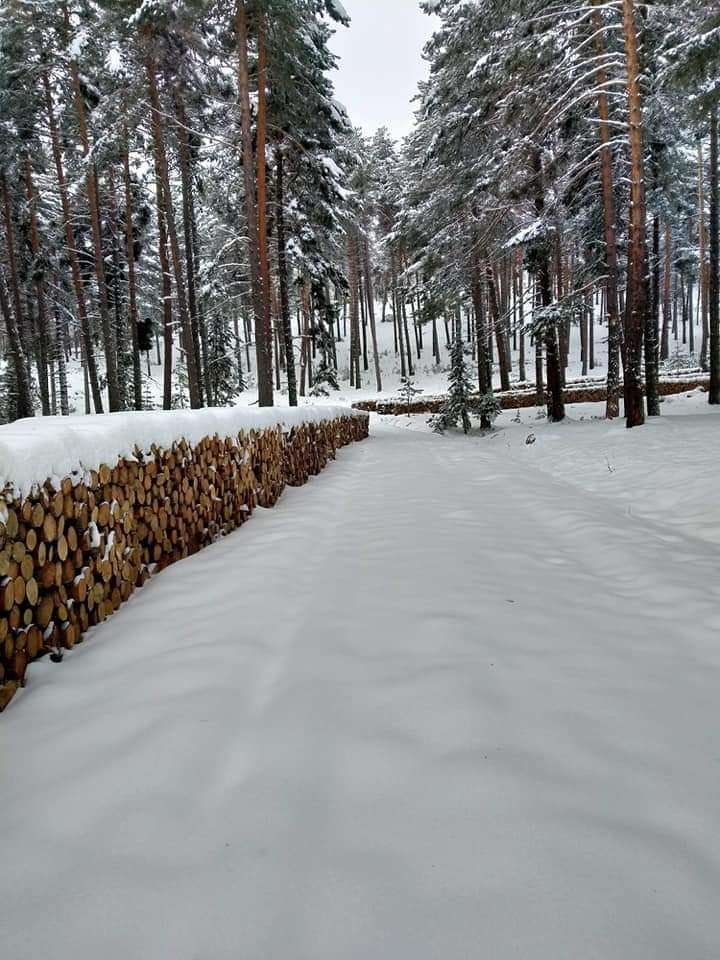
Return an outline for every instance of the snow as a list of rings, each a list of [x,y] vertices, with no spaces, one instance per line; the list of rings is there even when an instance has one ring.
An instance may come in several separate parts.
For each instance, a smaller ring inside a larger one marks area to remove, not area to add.
[[[346,25],[350,23],[350,18],[341,0],[328,0],[328,6],[333,15],[337,20]]]
[[[9,488],[16,494],[25,495],[35,486],[51,479],[80,475],[103,464],[114,465],[119,457],[133,458],[138,450],[148,453],[154,445],[166,448],[183,439],[194,445],[206,436],[231,437],[242,431],[259,430],[279,425],[290,428],[304,422],[315,422],[355,414],[346,407],[333,406],[307,407],[301,409],[279,408],[250,410],[246,407],[208,408],[199,410],[154,411],[122,413],[72,418],[52,417],[26,419],[0,427],[0,491]]]
[[[122,68],[122,55],[120,49],[116,46],[111,46],[107,54],[105,62],[105,69],[112,74],[120,73]]]
[[[720,662],[716,534],[717,416],[694,397],[672,398],[660,420],[636,431],[587,419],[556,425],[506,412],[491,436],[433,436],[421,418],[374,419],[370,441],[343,449],[330,469],[231,536],[161,574],[58,665],[39,662],[2,720],[0,921],[4,956],[19,960],[125,960],[129,957],[181,960],[334,960],[471,958],[710,960],[720,954],[717,894],[720,884],[720,736],[716,717]],[[573,407],[576,418],[598,410]]]

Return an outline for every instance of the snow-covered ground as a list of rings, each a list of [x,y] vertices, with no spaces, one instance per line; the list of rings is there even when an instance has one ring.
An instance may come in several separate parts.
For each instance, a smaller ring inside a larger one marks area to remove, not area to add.
[[[162,574],[59,665],[39,663],[1,722],[0,921],[2,955],[15,960],[327,960],[491,958],[495,960],[713,960],[720,955],[720,738],[718,716],[720,606],[717,418],[695,397],[668,400],[661,420],[636,431],[590,419],[598,407],[573,408],[574,421],[550,426],[531,411],[503,415],[491,436],[432,436],[421,418],[374,419],[372,439],[339,452],[338,461],[303,489],[287,491],[274,511],[259,511],[242,530]]]

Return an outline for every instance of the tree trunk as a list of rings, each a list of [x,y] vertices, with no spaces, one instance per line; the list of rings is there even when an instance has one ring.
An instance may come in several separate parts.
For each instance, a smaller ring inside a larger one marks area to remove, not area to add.
[[[185,352],[191,408],[195,409],[201,407],[198,372],[196,367],[190,317],[182,268],[181,256],[170,188],[168,167],[161,123],[161,111],[153,58],[149,52],[146,62],[146,68],[152,119],[152,132],[154,144],[156,169],[162,189],[162,211],[164,215],[169,239],[172,263]]]
[[[117,347],[111,328],[103,254],[99,206],[94,163],[89,162],[90,146],[83,99],[77,63],[73,60],[70,64],[71,78],[74,96],[74,104],[81,145],[86,166],[86,185],[93,250],[93,259],[98,291],[98,302],[106,367],[109,408],[111,412],[122,410],[123,406],[121,394],[119,387],[117,361]]]
[[[374,366],[376,377],[376,387],[378,392],[382,392],[382,382],[377,337],[374,297],[374,291],[372,279],[369,246],[367,236],[367,231],[365,231],[362,239],[364,267],[366,279],[365,288],[365,293],[367,304],[367,312],[369,316]]]
[[[163,408],[169,410],[172,406],[173,343],[172,285],[168,250],[167,229],[161,201],[162,188],[158,180],[157,189],[160,193],[160,204],[158,218],[158,252],[161,271],[163,320]]]
[[[628,271],[626,313],[626,334],[625,341],[626,359],[624,383],[626,422],[629,428],[645,423],[642,380],[642,357],[643,335],[648,323],[652,320],[647,287],[647,252],[643,149],[643,121],[640,94],[640,82],[634,7],[633,0],[623,0],[623,26],[628,95],[631,191],[630,213],[628,227]],[[646,345],[652,353],[653,343],[646,337]],[[651,355],[649,359],[650,370],[655,358]],[[647,383],[649,400],[651,384]]]
[[[487,350],[488,339],[483,299],[481,267],[475,249],[472,254],[472,261],[471,294],[475,316],[478,368],[478,382],[479,392],[482,397],[492,395],[493,390],[491,365]],[[485,411],[481,415],[481,427],[488,430],[493,424]]]
[[[123,164],[125,205],[126,253],[128,272],[128,290],[129,322],[132,348],[133,368],[133,405],[135,410],[142,410],[142,379],[137,327],[138,317],[136,294],[133,211],[131,181],[129,159],[129,144],[127,130],[124,137]],[[160,181],[156,170],[156,190],[161,190]],[[161,205],[158,201],[158,211]]]
[[[400,287],[400,306],[406,350],[408,376],[413,378],[415,373],[413,361],[413,355],[409,333],[407,316],[406,295],[404,287]],[[367,369],[367,361],[364,368]]]
[[[276,214],[278,269],[278,275],[280,294],[280,309],[289,401],[290,406],[298,406],[297,382],[288,289],[288,273],[285,230],[284,191],[284,164],[282,148],[279,144],[275,150],[276,164]]]
[[[709,344],[708,301],[706,251],[706,232],[704,186],[704,174],[702,148],[702,142],[698,140],[698,208],[699,272],[699,291],[702,335],[700,363],[705,372],[708,368],[708,348]]]
[[[718,109],[716,105],[711,109],[710,124],[710,197],[709,224],[709,319],[710,341],[710,372],[709,403],[713,405],[720,404],[720,218],[720,189],[718,163]]]
[[[195,215],[191,168],[191,156],[186,115],[178,89],[174,86],[173,95],[176,118],[177,139],[181,180],[183,236],[187,285],[187,292],[193,352],[198,381],[196,385],[201,407],[203,403],[203,382],[200,373],[203,368],[201,359],[199,321],[196,289],[198,266],[195,259],[195,246],[193,239],[195,224]],[[204,387],[210,404],[209,385],[206,379]]]
[[[258,59],[257,64],[258,103],[256,135],[257,228],[263,324],[261,333],[256,330],[256,339],[262,339],[267,362],[267,383],[261,383],[259,377],[259,406],[273,406],[272,381],[272,339],[270,296],[270,272],[267,239],[266,147],[266,70],[267,62],[262,23],[258,22],[257,34]]]
[[[556,326],[545,323],[542,339],[545,347],[547,378],[547,409],[548,419],[553,422],[561,422],[565,416],[562,382],[562,375]],[[537,256],[536,281],[538,288],[539,301],[542,307],[547,308],[553,303],[549,240],[545,239],[538,245]],[[535,186],[535,199],[534,203],[537,220],[543,221],[545,209],[545,191],[544,174],[540,152],[536,149],[533,155],[533,170]]]
[[[249,85],[247,21],[245,0],[237,0],[236,13],[236,25],[238,56],[238,90],[242,143],[242,158],[245,194],[245,205],[248,235],[248,252],[255,333],[257,376],[259,403],[264,406],[271,406],[273,402],[272,359],[272,340],[270,334],[270,319],[264,308],[259,256],[258,215],[253,148]]]
[[[616,214],[609,123],[609,108],[605,87],[607,79],[605,70],[601,65],[596,72],[596,81],[598,92],[601,179],[606,269],[607,269],[606,298],[608,333],[608,356],[606,416],[610,419],[619,416],[620,376],[620,350],[621,328],[618,295],[618,271]],[[605,46],[602,28],[602,18],[599,7],[602,0],[593,0],[593,26],[597,56],[600,64],[605,54]]]
[[[59,312],[56,305],[55,312],[55,340],[56,358],[58,366],[58,384],[60,399],[60,405],[61,415],[65,416],[69,416],[69,402],[66,361],[65,346],[65,332],[60,317]]]
[[[64,229],[71,274],[84,350],[87,373],[96,413],[103,413],[103,405],[84,291],[72,226],[71,214],[56,120],[54,113],[50,83],[47,73],[43,73],[42,77],[52,150],[61,202]]]
[[[25,153],[25,172],[26,188],[30,217],[30,240],[32,252],[36,263],[34,272],[35,276],[34,280],[38,313],[38,342],[37,361],[38,377],[43,415],[50,415],[51,411],[48,377],[48,347],[49,335],[43,277],[38,268],[38,263],[40,256],[40,247],[37,217],[37,199],[34,188],[31,163],[28,155]]]
[[[671,289],[671,238],[669,226],[666,222],[664,234],[664,261],[662,326],[661,347],[661,359],[667,360],[669,356],[669,337],[672,318]]]
[[[25,356],[21,340],[16,316],[14,314],[7,297],[5,280],[0,266],[0,310],[5,322],[9,344],[9,349],[15,380],[17,394],[16,403],[16,409],[17,415],[20,419],[34,416],[31,385]]]
[[[521,383],[525,383],[527,379],[526,362],[526,339],[524,327],[525,323],[524,312],[524,290],[523,261],[522,252],[520,252],[516,269],[517,280],[516,293],[516,298],[518,314],[518,328],[517,335],[519,339],[519,379]]]
[[[502,391],[510,391],[510,384],[509,364],[506,349],[506,343],[503,326],[501,320],[494,274],[492,267],[488,264],[486,268],[486,276],[488,291],[488,299],[492,329],[495,336],[497,348]]]
[[[357,389],[361,389],[362,385],[360,369],[360,334],[359,301],[358,297],[359,285],[358,254],[358,244],[357,229],[355,225],[351,225],[348,230],[348,272],[349,294],[350,332],[350,383]]]

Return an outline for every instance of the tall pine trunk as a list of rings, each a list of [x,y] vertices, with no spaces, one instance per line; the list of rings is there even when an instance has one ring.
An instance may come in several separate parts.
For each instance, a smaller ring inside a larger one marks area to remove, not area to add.
[[[608,355],[606,416],[610,419],[619,416],[620,376],[620,353],[621,325],[618,296],[618,271],[616,215],[612,153],[610,145],[609,112],[608,99],[604,89],[608,78],[602,63],[605,53],[605,46],[602,29],[602,18],[599,8],[600,0],[593,0],[593,26],[597,56],[600,65],[596,73],[596,80],[598,91],[600,154],[603,219],[607,276],[606,287],[606,302],[608,333]]]
[[[186,117],[180,93],[176,86],[173,91],[176,120],[177,139],[181,180],[183,237],[187,285],[188,308],[190,317],[191,336],[195,367],[198,373],[198,389],[201,405],[203,401],[203,380],[199,373],[203,369],[200,347],[199,317],[197,299],[197,267],[193,237],[195,225],[195,214],[191,164],[191,148]],[[209,382],[205,378],[205,391],[210,404]]]
[[[133,215],[131,180],[129,161],[129,145],[127,131],[125,132],[123,155],[124,188],[125,206],[126,252],[128,271],[128,289],[129,321],[132,349],[133,371],[133,405],[135,410],[142,410],[142,379],[137,327],[138,319],[135,270]],[[159,180],[156,175],[156,185],[159,190]]]
[[[275,152],[276,164],[276,203],[277,207],[276,218],[278,266],[278,276],[280,295],[280,310],[288,390],[289,406],[298,406],[297,381],[288,289],[289,285],[285,228],[284,191],[284,163],[282,146],[278,145]]]
[[[61,415],[65,416],[69,416],[69,400],[67,374],[66,360],[65,331],[61,321],[59,311],[56,304],[55,309],[55,344],[56,360],[58,368],[58,387],[60,399],[60,405]]]
[[[545,348],[547,379],[547,407],[548,419],[552,422],[561,422],[565,416],[561,365],[556,325],[546,321],[543,328],[542,341]],[[536,279],[539,303],[544,308],[551,306],[553,300],[549,242],[546,236],[536,247]],[[540,151],[536,149],[533,153],[533,171],[535,187],[535,196],[534,203],[537,219],[542,222],[545,212],[545,180]]]
[[[708,281],[709,299],[710,366],[709,403],[713,405],[720,404],[720,226],[720,189],[718,163],[718,107],[713,105],[710,117],[710,199],[709,222],[709,277]]]
[[[700,362],[703,370],[708,370],[709,322],[709,311],[706,256],[707,252],[706,245],[707,238],[706,234],[703,157],[702,150],[702,142],[698,141],[698,224],[699,260],[699,288],[701,323],[702,336]]]
[[[51,144],[62,211],[65,238],[82,339],[87,375],[96,413],[103,413],[103,405],[89,319],[72,224],[70,207],[57,125],[54,112],[50,83],[47,73],[43,73],[42,78],[48,122],[51,138]]]
[[[29,155],[25,153],[25,175],[26,191],[30,217],[30,240],[33,256],[36,262],[34,271],[34,282],[36,294],[38,317],[38,337],[37,366],[43,416],[51,414],[50,395],[48,377],[48,347],[49,335],[43,275],[39,268],[40,246],[37,216],[37,200],[32,175],[32,168]]]
[[[103,254],[98,195],[94,163],[89,161],[90,147],[84,104],[77,63],[71,60],[70,67],[76,117],[86,170],[85,178],[92,238],[94,267],[98,291],[98,304],[100,314],[103,348],[105,358],[109,408],[111,412],[119,411],[124,407],[118,381],[117,355],[117,345],[111,328]]]
[[[669,356],[669,338],[672,319],[671,286],[671,237],[669,224],[666,223],[664,232],[663,271],[663,293],[661,347],[661,360],[667,360]]]
[[[162,206],[162,186],[156,180],[158,195],[158,254],[161,273],[161,284],[163,315],[163,408],[169,410],[172,406],[173,343],[172,285],[168,249],[168,244],[166,224]]]
[[[162,189],[162,209],[167,229],[171,255],[186,363],[191,408],[198,408],[202,406],[189,311],[184,280],[179,242],[170,188],[168,166],[161,122],[161,112],[154,61],[151,53],[147,53],[146,70],[151,111],[152,127],[156,169]]]
[[[5,279],[0,266],[0,312],[4,318],[9,344],[9,351],[15,379],[17,417],[21,419],[34,416],[31,385],[27,364],[22,344],[17,320],[7,296]]]
[[[478,386],[481,397],[491,396],[493,391],[492,380],[492,370],[487,348],[488,339],[483,298],[482,273],[477,253],[477,247],[474,243],[475,248],[472,252],[472,264],[471,293],[475,317],[478,369]],[[492,426],[491,421],[486,411],[482,407],[481,418],[481,428],[488,429]]]
[[[257,29],[258,62],[257,67],[258,103],[256,133],[256,167],[259,264],[263,311],[263,329],[262,336],[268,363],[269,381],[269,389],[260,389],[259,406],[273,406],[272,385],[272,345],[273,341],[271,305],[271,289],[269,256],[267,234],[267,178],[266,157],[267,123],[266,82],[267,60],[262,21],[260,19]]]
[[[238,56],[238,94],[242,143],[242,157],[245,197],[245,207],[248,236],[248,251],[256,347],[256,361],[259,402],[261,406],[273,406],[272,355],[272,343],[269,312],[265,312],[260,266],[260,249],[258,229],[258,214],[253,147],[249,84],[247,18],[245,0],[237,0],[236,13],[236,25]]]
[[[375,312],[374,293],[372,278],[369,245],[367,233],[365,229],[362,240],[364,269],[366,278],[365,293],[370,326],[374,368],[376,377],[376,388],[378,392],[382,392],[382,382],[379,357]]]
[[[501,320],[494,272],[489,263],[486,268],[486,274],[491,324],[496,340],[501,381],[501,390],[506,392],[510,391],[510,380],[509,361],[506,348],[506,341],[504,333],[504,325]]]
[[[626,422],[628,427],[642,425],[645,421],[642,380],[642,357],[643,335],[651,314],[648,294],[647,273],[647,251],[643,145],[643,121],[640,94],[640,82],[635,17],[633,0],[623,0],[623,26],[628,95],[631,191],[628,230],[628,272],[626,303],[626,333],[625,342],[626,358],[624,382]]]
[[[359,287],[358,248],[357,228],[353,223],[348,230],[347,250],[349,293],[350,332],[350,375],[351,385],[360,390],[362,386],[360,368],[360,355],[361,351],[360,336],[360,321],[358,291]]]

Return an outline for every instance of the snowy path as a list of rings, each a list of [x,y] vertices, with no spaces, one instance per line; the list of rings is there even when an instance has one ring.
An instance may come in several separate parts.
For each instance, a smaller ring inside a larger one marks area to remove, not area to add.
[[[720,954],[720,738],[719,730],[720,616],[717,547],[635,518],[624,508],[518,464],[499,440],[441,439],[407,430],[385,429],[349,450],[306,488],[288,492],[274,511],[260,512],[239,533],[162,575],[59,667],[41,664],[31,670],[32,692],[21,696],[0,722],[0,952],[13,960],[289,960],[715,960]]]

